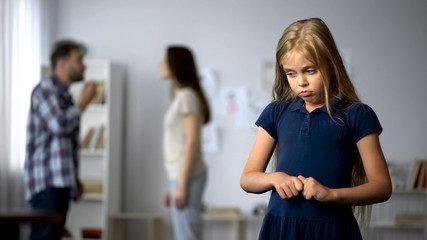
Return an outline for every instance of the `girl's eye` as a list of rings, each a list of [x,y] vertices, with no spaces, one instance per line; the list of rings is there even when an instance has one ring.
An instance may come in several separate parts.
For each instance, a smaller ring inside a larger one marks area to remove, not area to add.
[[[313,74],[316,73],[316,69],[307,69],[307,71],[309,74]]]
[[[287,72],[286,75],[288,75],[290,77],[294,77],[295,75],[295,73],[293,72]]]

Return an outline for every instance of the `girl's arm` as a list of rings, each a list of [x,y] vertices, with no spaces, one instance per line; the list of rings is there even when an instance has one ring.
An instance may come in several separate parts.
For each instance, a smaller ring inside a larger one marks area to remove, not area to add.
[[[255,143],[251,151],[241,176],[240,183],[241,187],[247,192],[254,193],[262,193],[271,190],[275,188],[279,194],[284,199],[288,199],[299,194],[299,191],[302,190],[302,182],[297,177],[293,177],[281,172],[269,173],[265,173],[266,168],[276,145],[275,139],[270,136],[267,131],[260,127],[258,127],[258,131]]]
[[[183,161],[181,167],[180,174],[178,177],[177,187],[175,195],[175,200],[177,208],[180,209],[184,208],[186,204],[187,186],[187,182],[189,177],[195,154],[200,151],[200,125],[198,115],[194,114],[189,114],[184,117],[185,146],[183,157]]]
[[[367,183],[357,186],[351,188],[331,189],[325,187],[312,178],[298,177],[304,182],[304,188],[303,195],[308,199],[314,198],[319,201],[330,201],[342,204],[357,205],[365,205],[377,203],[385,201],[389,199],[392,193],[392,185],[385,158],[380,145],[378,133],[376,132],[363,138],[356,143],[363,163],[367,178]]]

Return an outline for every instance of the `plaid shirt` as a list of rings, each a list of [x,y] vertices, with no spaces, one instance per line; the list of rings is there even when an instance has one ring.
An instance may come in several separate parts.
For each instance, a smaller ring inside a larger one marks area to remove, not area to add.
[[[70,189],[71,198],[75,199],[77,195],[76,183],[78,170],[78,146],[80,115],[80,109],[73,102],[67,86],[61,83],[55,75],[48,79],[44,80],[37,84],[33,90],[31,97],[31,103],[28,117],[27,128],[25,169],[26,199],[29,200],[36,194],[49,187],[65,187]]]

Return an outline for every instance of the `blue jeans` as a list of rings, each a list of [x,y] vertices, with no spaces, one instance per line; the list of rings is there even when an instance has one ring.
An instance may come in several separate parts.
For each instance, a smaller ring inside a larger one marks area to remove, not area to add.
[[[173,196],[176,190],[177,180],[170,180],[171,205],[172,215],[172,222],[175,240],[198,240],[202,239],[202,221],[201,217],[202,211],[202,196],[206,181],[206,172],[195,177],[190,179],[187,186],[187,204],[185,208],[180,210],[175,207],[174,198]]]
[[[31,200],[31,207],[35,210],[44,210],[49,211],[56,212],[62,215],[62,222],[56,225],[44,224],[32,224],[31,231],[30,240],[60,240],[63,232],[63,228],[65,224],[66,219],[66,215],[69,207],[70,195],[68,188],[58,188],[50,187],[36,194]]]

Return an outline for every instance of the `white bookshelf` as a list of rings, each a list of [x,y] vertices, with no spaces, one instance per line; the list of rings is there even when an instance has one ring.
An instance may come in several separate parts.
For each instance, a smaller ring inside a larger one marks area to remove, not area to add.
[[[108,239],[108,215],[115,214],[121,212],[121,188],[123,152],[122,138],[123,124],[124,82],[122,69],[108,60],[85,59],[86,70],[84,77],[85,81],[105,82],[105,103],[101,104],[90,104],[81,115],[80,134],[81,141],[89,129],[95,127],[104,126],[104,148],[90,148],[80,149],[79,154],[80,159],[79,164],[79,176],[82,181],[98,181],[102,183],[102,193],[85,193],[79,201],[71,203],[66,224],[66,228],[73,234],[73,240],[82,240],[81,231],[82,228],[98,228],[102,229],[103,239]],[[77,104],[80,97],[81,90],[84,82],[79,82],[71,85],[69,89],[75,103]],[[42,73],[44,78],[50,75],[49,64],[42,66]]]
[[[391,198],[387,202],[374,205],[372,211],[372,217],[370,225],[370,230],[369,239],[377,240],[388,239],[386,240],[401,239],[410,240],[427,239],[427,190],[413,190],[401,189],[399,190],[394,190]],[[420,214],[424,216],[424,223],[412,223],[400,224],[396,222],[396,216],[400,214]]]

